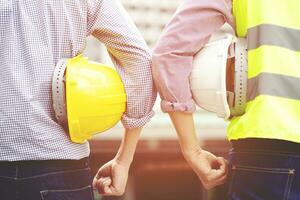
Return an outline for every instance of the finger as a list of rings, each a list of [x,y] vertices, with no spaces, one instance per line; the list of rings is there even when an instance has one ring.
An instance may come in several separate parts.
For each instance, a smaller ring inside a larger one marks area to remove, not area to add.
[[[228,174],[226,170],[225,169],[221,169],[222,168],[218,169],[215,169],[211,171],[210,180],[209,182],[217,182],[225,177],[226,178]]]
[[[105,189],[106,191],[108,186],[109,187],[111,184],[110,177],[105,177],[101,178],[97,181],[98,185],[97,185],[98,187],[97,188],[99,193],[101,194],[105,193]]]
[[[220,168],[225,170],[225,169],[227,165],[227,164],[226,160],[222,157],[218,157],[217,160],[220,166]]]
[[[209,190],[215,187],[214,183],[210,183],[208,184],[203,184],[203,187],[207,190]]]
[[[218,180],[224,177],[227,177],[228,174],[226,170],[224,170],[218,169],[220,170],[216,170],[214,176],[215,180]]]
[[[103,167],[99,168],[95,176],[93,177],[97,179],[102,178],[100,177],[104,175],[101,174],[105,174],[103,172],[104,170]]]
[[[112,185],[112,181],[111,177],[107,177],[103,179],[103,184],[104,186],[108,186]]]
[[[108,185],[103,188],[103,192],[102,195],[105,196],[114,196],[115,195],[112,188],[114,188],[110,185]]]
[[[225,173],[217,179],[219,180],[217,181],[224,182],[222,181],[227,180],[228,175],[229,174]]]
[[[227,167],[229,164],[228,160],[227,160],[223,158],[226,163]]]
[[[111,185],[112,181],[110,177],[103,177],[98,180],[100,181],[102,185]]]
[[[98,179],[97,182],[96,187],[99,193],[99,194],[103,194],[104,193],[102,181],[101,182],[102,178]]]
[[[94,189],[97,189],[98,185],[98,181],[101,177],[99,174],[99,173],[100,169],[94,177],[93,180],[92,185]]]
[[[218,173],[225,174],[227,174],[228,168],[228,166],[226,160],[223,158],[219,157],[218,159],[217,157],[217,160],[219,164],[219,166]]]
[[[122,194],[110,183],[112,183],[111,180],[105,180],[103,183],[102,192],[100,194],[103,196],[119,196]]]
[[[208,190],[220,185],[222,185],[227,181],[227,177],[225,174],[224,176],[217,178],[219,179],[212,180],[203,185],[205,188],[206,189]]]
[[[109,176],[111,173],[111,169],[109,163],[107,163],[105,164],[99,168],[98,172],[97,173],[98,179],[102,176],[108,177],[106,176]]]
[[[92,183],[93,188],[96,189],[97,189],[97,182],[98,180],[95,176]]]
[[[103,192],[100,193],[102,197],[103,196],[116,196],[114,193],[113,188],[112,190],[112,186],[107,186],[103,188]]]
[[[220,170],[212,170],[209,176],[209,178],[206,183],[209,184],[209,183],[213,183],[217,181],[223,176],[223,172]]]
[[[207,190],[211,189],[212,188],[208,185],[203,184],[203,187]]]
[[[227,175],[225,175],[218,180],[218,185],[220,185],[224,184],[227,180],[228,176],[227,178]]]

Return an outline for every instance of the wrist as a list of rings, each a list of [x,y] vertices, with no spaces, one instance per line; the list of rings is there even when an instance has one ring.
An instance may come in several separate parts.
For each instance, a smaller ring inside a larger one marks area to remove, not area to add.
[[[134,159],[124,158],[121,156],[117,154],[114,159],[116,162],[118,164],[129,168],[133,160]]]
[[[131,129],[125,129],[125,135],[122,141],[118,151],[114,159],[115,160],[117,164],[128,167],[130,166],[133,160],[134,155],[136,147],[142,128],[135,128]]]
[[[202,149],[199,144],[186,148],[182,148],[182,152],[186,160],[189,162],[193,159],[195,155],[197,155],[201,154],[203,150]]]

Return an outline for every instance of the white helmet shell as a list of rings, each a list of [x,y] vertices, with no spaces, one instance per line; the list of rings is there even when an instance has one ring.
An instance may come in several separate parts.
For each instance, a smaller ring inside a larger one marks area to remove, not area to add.
[[[235,48],[234,50],[235,44],[238,40],[235,35],[234,30],[226,23],[217,33],[213,34],[207,44],[194,56],[193,67],[190,77],[190,84],[193,97],[196,104],[203,109],[217,114],[217,116],[226,119],[230,118],[234,103],[234,93],[226,91],[226,75],[227,59],[234,56]],[[244,83],[247,79],[247,73],[246,76],[243,70],[243,75],[238,77],[242,77]],[[241,73],[236,70],[235,68],[236,73]],[[244,96],[247,94],[243,94],[243,98]],[[234,75],[237,77],[237,74]]]

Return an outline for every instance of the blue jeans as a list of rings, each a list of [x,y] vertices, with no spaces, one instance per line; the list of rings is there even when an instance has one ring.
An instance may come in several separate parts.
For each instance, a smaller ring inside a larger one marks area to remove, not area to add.
[[[273,140],[266,141],[262,140],[250,141],[248,140],[241,143],[237,141],[229,155],[230,171],[228,199],[231,200],[300,200],[300,144]]]
[[[42,161],[28,161],[6,162],[0,162],[0,199],[3,200],[93,200],[93,191],[91,185],[92,178],[89,166],[89,162],[87,158],[80,160],[64,160]]]

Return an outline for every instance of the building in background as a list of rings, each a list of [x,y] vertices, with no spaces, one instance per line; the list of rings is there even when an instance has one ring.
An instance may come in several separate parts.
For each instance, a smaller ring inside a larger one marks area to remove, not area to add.
[[[125,9],[126,9],[143,36],[150,48],[154,46],[164,27],[168,22],[173,14],[176,10],[176,9],[183,0],[119,0],[123,5]],[[101,61],[107,63],[111,63],[106,51],[104,47],[94,38],[90,37],[88,41],[86,53],[90,58],[97,61]],[[99,46],[102,47],[99,53]]]

